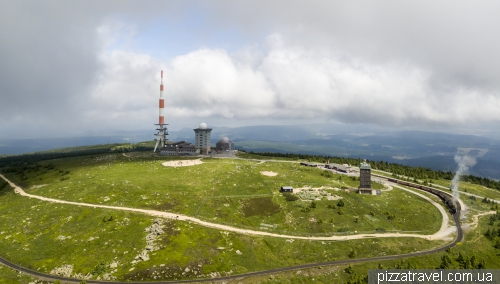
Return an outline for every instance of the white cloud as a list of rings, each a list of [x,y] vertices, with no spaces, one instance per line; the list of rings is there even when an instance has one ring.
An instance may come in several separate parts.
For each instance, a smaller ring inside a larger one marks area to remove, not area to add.
[[[500,120],[500,83],[500,57],[496,56],[500,45],[497,3],[433,2],[397,3],[393,1],[336,2],[312,1],[306,5],[300,1],[198,2],[194,9],[192,3],[159,1],[146,5],[137,1],[104,2],[98,5],[82,1],[66,5],[24,2],[1,4],[0,14],[6,24],[1,26],[0,64],[0,135],[25,137],[24,124],[36,120],[41,133],[64,133],[99,128],[145,129],[157,120],[159,70],[165,70],[166,119],[175,125],[191,120],[222,121],[228,125],[236,125],[258,120],[264,123],[280,123],[284,121],[333,121],[373,124],[384,126],[421,126],[434,125],[456,127],[479,125],[498,128]]]
[[[111,52],[104,52],[100,57],[103,68],[97,79],[97,83],[88,96],[89,101],[85,105],[83,112],[84,116],[84,121],[91,125],[98,121],[100,122],[99,126],[118,126],[122,127],[141,128],[141,125],[150,125],[156,121],[156,117],[153,112],[154,107],[158,105],[159,83],[159,72],[162,64],[150,56],[145,54],[115,50]]]
[[[362,123],[386,126],[397,125],[402,126],[455,125],[471,122],[500,121],[500,100],[497,96],[461,86],[445,89],[435,89],[431,83],[432,73],[407,63],[392,62],[383,64],[374,64],[358,58],[343,58],[341,53],[312,50],[288,43],[280,34],[272,34],[267,40],[267,48],[256,64],[255,49],[245,48],[236,52],[237,56],[233,56],[222,49],[212,49],[204,48],[176,57],[165,68],[165,88],[167,117],[170,122],[191,118],[223,118],[239,120],[252,119],[285,120],[309,119],[332,120],[348,123]],[[114,119],[133,118],[146,125],[156,113],[159,81],[158,74],[164,63],[148,55],[121,51],[114,51],[101,56],[106,67],[99,78],[99,83],[92,94],[92,116]]]
[[[274,93],[270,88],[264,74],[257,70],[252,69],[250,65],[245,62],[235,62],[225,51],[218,49],[214,50],[206,49],[201,49],[182,56],[176,57],[172,62],[167,74],[167,94],[176,108],[187,108],[192,110],[191,116],[220,116],[228,118],[248,118],[268,115],[274,106]]]

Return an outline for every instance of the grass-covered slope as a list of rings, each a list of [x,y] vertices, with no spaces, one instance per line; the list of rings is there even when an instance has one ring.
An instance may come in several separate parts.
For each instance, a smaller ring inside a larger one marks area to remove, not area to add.
[[[325,175],[320,169],[301,166],[297,163],[283,162],[263,162],[238,159],[203,159],[203,164],[190,167],[165,167],[160,164],[165,160],[145,153],[127,155],[112,154],[46,161],[38,163],[39,167],[26,174],[27,179],[21,182],[28,193],[64,200],[167,211],[197,217],[204,220],[246,228],[259,229],[268,224],[266,230],[295,235],[328,234],[341,232],[410,231],[422,234],[431,234],[439,229],[441,217],[438,210],[420,197],[395,189],[378,196],[367,196],[354,194],[341,189],[356,186],[360,183],[354,178],[333,174]],[[296,188],[325,188],[321,192],[321,200],[315,200],[313,209],[311,200],[288,201],[278,190],[284,185],[290,185]],[[273,177],[262,175],[261,171],[271,171],[279,174]],[[327,200],[326,194],[334,196],[337,200]],[[338,206],[339,199],[343,200],[344,206]]]
[[[110,153],[10,165],[15,170],[2,173],[31,194],[73,201],[167,211],[192,216],[215,223],[228,224],[237,227],[304,236],[320,236],[336,234],[393,231],[431,234],[440,228],[441,217],[437,209],[422,198],[398,189],[383,192],[381,196],[365,196],[346,192],[343,188],[356,187],[360,183],[355,179],[334,174],[326,175],[321,169],[304,167],[287,161],[278,162],[237,159],[203,159],[203,164],[190,167],[163,167],[160,163],[168,159],[154,156],[148,153]],[[71,276],[108,277],[120,280],[142,280],[179,279],[243,273],[306,263],[404,253],[432,248],[443,244],[443,241],[429,241],[418,238],[387,238],[344,241],[314,241],[244,235],[203,227],[192,223],[173,220],[156,221],[150,216],[129,212],[51,203],[16,195],[8,185],[0,184],[0,255],[11,261],[48,273],[57,268],[72,266]],[[495,258],[494,240],[483,238],[482,227],[468,235],[465,243],[452,252],[486,251],[482,260],[490,267],[500,267]],[[348,279],[353,277],[340,269],[306,270],[304,275],[285,273],[280,276],[283,282],[308,282],[315,277],[330,283],[332,279]],[[318,200],[290,200],[278,191],[283,184],[298,187],[324,188]],[[417,258],[411,261],[420,267],[434,268],[439,262],[440,255]],[[470,199],[468,203],[473,212],[489,210],[492,204]],[[155,223],[161,225],[161,232],[151,241],[150,234]],[[7,268],[0,270],[0,277],[13,277]],[[263,170],[279,173],[273,177],[260,174]],[[395,261],[382,263],[384,267],[391,267],[399,263]],[[146,251],[148,258],[137,258]],[[328,194],[338,199],[332,200],[325,198]]]
[[[0,213],[4,222],[0,223],[0,255],[13,262],[48,273],[67,264],[73,266],[72,275],[89,275],[95,278],[108,274],[119,280],[174,279],[200,277],[241,273],[305,263],[357,257],[396,254],[431,248],[442,243],[410,238],[360,240],[341,242],[294,240],[266,237],[258,237],[224,232],[180,221],[166,220],[162,221],[163,233],[157,236],[155,243],[157,250],[150,251],[148,261],[137,261],[137,257],[147,246],[147,229],[154,223],[153,218],[144,215],[124,212],[50,203],[15,195],[11,189],[4,189],[0,196],[1,203]]]

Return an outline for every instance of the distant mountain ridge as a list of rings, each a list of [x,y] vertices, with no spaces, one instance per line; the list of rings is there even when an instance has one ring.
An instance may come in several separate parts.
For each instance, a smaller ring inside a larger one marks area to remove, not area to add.
[[[232,128],[226,127],[213,127],[212,136],[212,146],[225,135],[235,142],[236,147],[249,151],[258,151],[300,153],[309,154],[366,158],[372,160],[380,160],[412,166],[422,166],[437,170],[455,171],[457,166],[454,160],[456,154],[466,152],[477,157],[477,164],[469,170],[471,174],[500,180],[500,141],[493,139],[479,136],[442,133],[408,130],[398,131],[391,131],[380,128],[365,126],[356,126],[337,124],[312,124],[310,125],[282,125],[248,126]],[[106,135],[92,135],[79,137],[44,139],[0,140],[0,154],[17,154],[66,147],[113,143],[135,143],[154,139],[154,130],[117,132]],[[184,140],[190,142],[194,142],[194,130],[189,128],[184,128],[176,131],[169,131],[168,139],[174,141]]]

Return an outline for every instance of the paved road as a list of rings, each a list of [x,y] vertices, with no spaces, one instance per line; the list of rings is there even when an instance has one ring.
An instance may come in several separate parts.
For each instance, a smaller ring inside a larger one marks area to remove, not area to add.
[[[305,239],[316,240],[342,240],[347,237],[355,238],[378,237],[388,237],[390,234],[378,234],[346,236],[318,237],[305,237],[281,235],[264,232],[241,229],[223,225],[206,222],[192,217],[165,212],[132,208],[121,207],[101,205],[73,202],[49,198],[28,194],[19,187],[0,174],[0,177],[7,181],[14,189],[17,194],[50,202],[69,204],[80,206],[85,206],[130,211],[143,213],[155,216],[195,222],[208,227],[212,227],[224,230],[248,234],[262,235],[285,238]],[[394,259],[430,254],[445,250],[449,247],[456,245],[463,237],[463,235],[458,218],[460,212],[459,211],[454,216],[457,229],[457,238],[451,243],[442,247],[426,251],[400,255],[384,256],[369,258],[352,259],[317,263],[313,263],[288,267],[249,273],[245,274],[205,279],[198,279],[178,281],[148,282],[127,282],[130,283],[182,283],[205,282],[227,280],[242,278],[252,276],[269,274],[312,267],[331,265],[339,265],[343,264]],[[81,280],[44,274],[36,271],[21,267],[0,257],[0,262],[9,267],[44,280],[56,281],[57,280],[68,283],[80,283]],[[121,283],[106,281],[86,280],[87,283]],[[401,237],[407,236],[414,237],[422,237],[422,235],[406,234],[396,234],[396,236]]]

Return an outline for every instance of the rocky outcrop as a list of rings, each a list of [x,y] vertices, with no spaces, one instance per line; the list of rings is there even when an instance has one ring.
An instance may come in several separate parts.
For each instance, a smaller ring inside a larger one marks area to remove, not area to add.
[[[54,269],[50,271],[50,274],[66,277],[71,277],[71,276],[73,269],[73,265],[62,265],[64,266],[54,268]]]
[[[163,228],[163,219],[159,218],[156,218],[150,227],[145,228],[145,231],[150,233],[146,236],[146,246],[144,250],[138,255],[135,258],[132,262],[132,264],[134,264],[141,261],[146,261],[150,259],[149,254],[151,252],[155,251],[159,249],[160,248],[156,246],[155,242],[158,236],[164,233]]]

